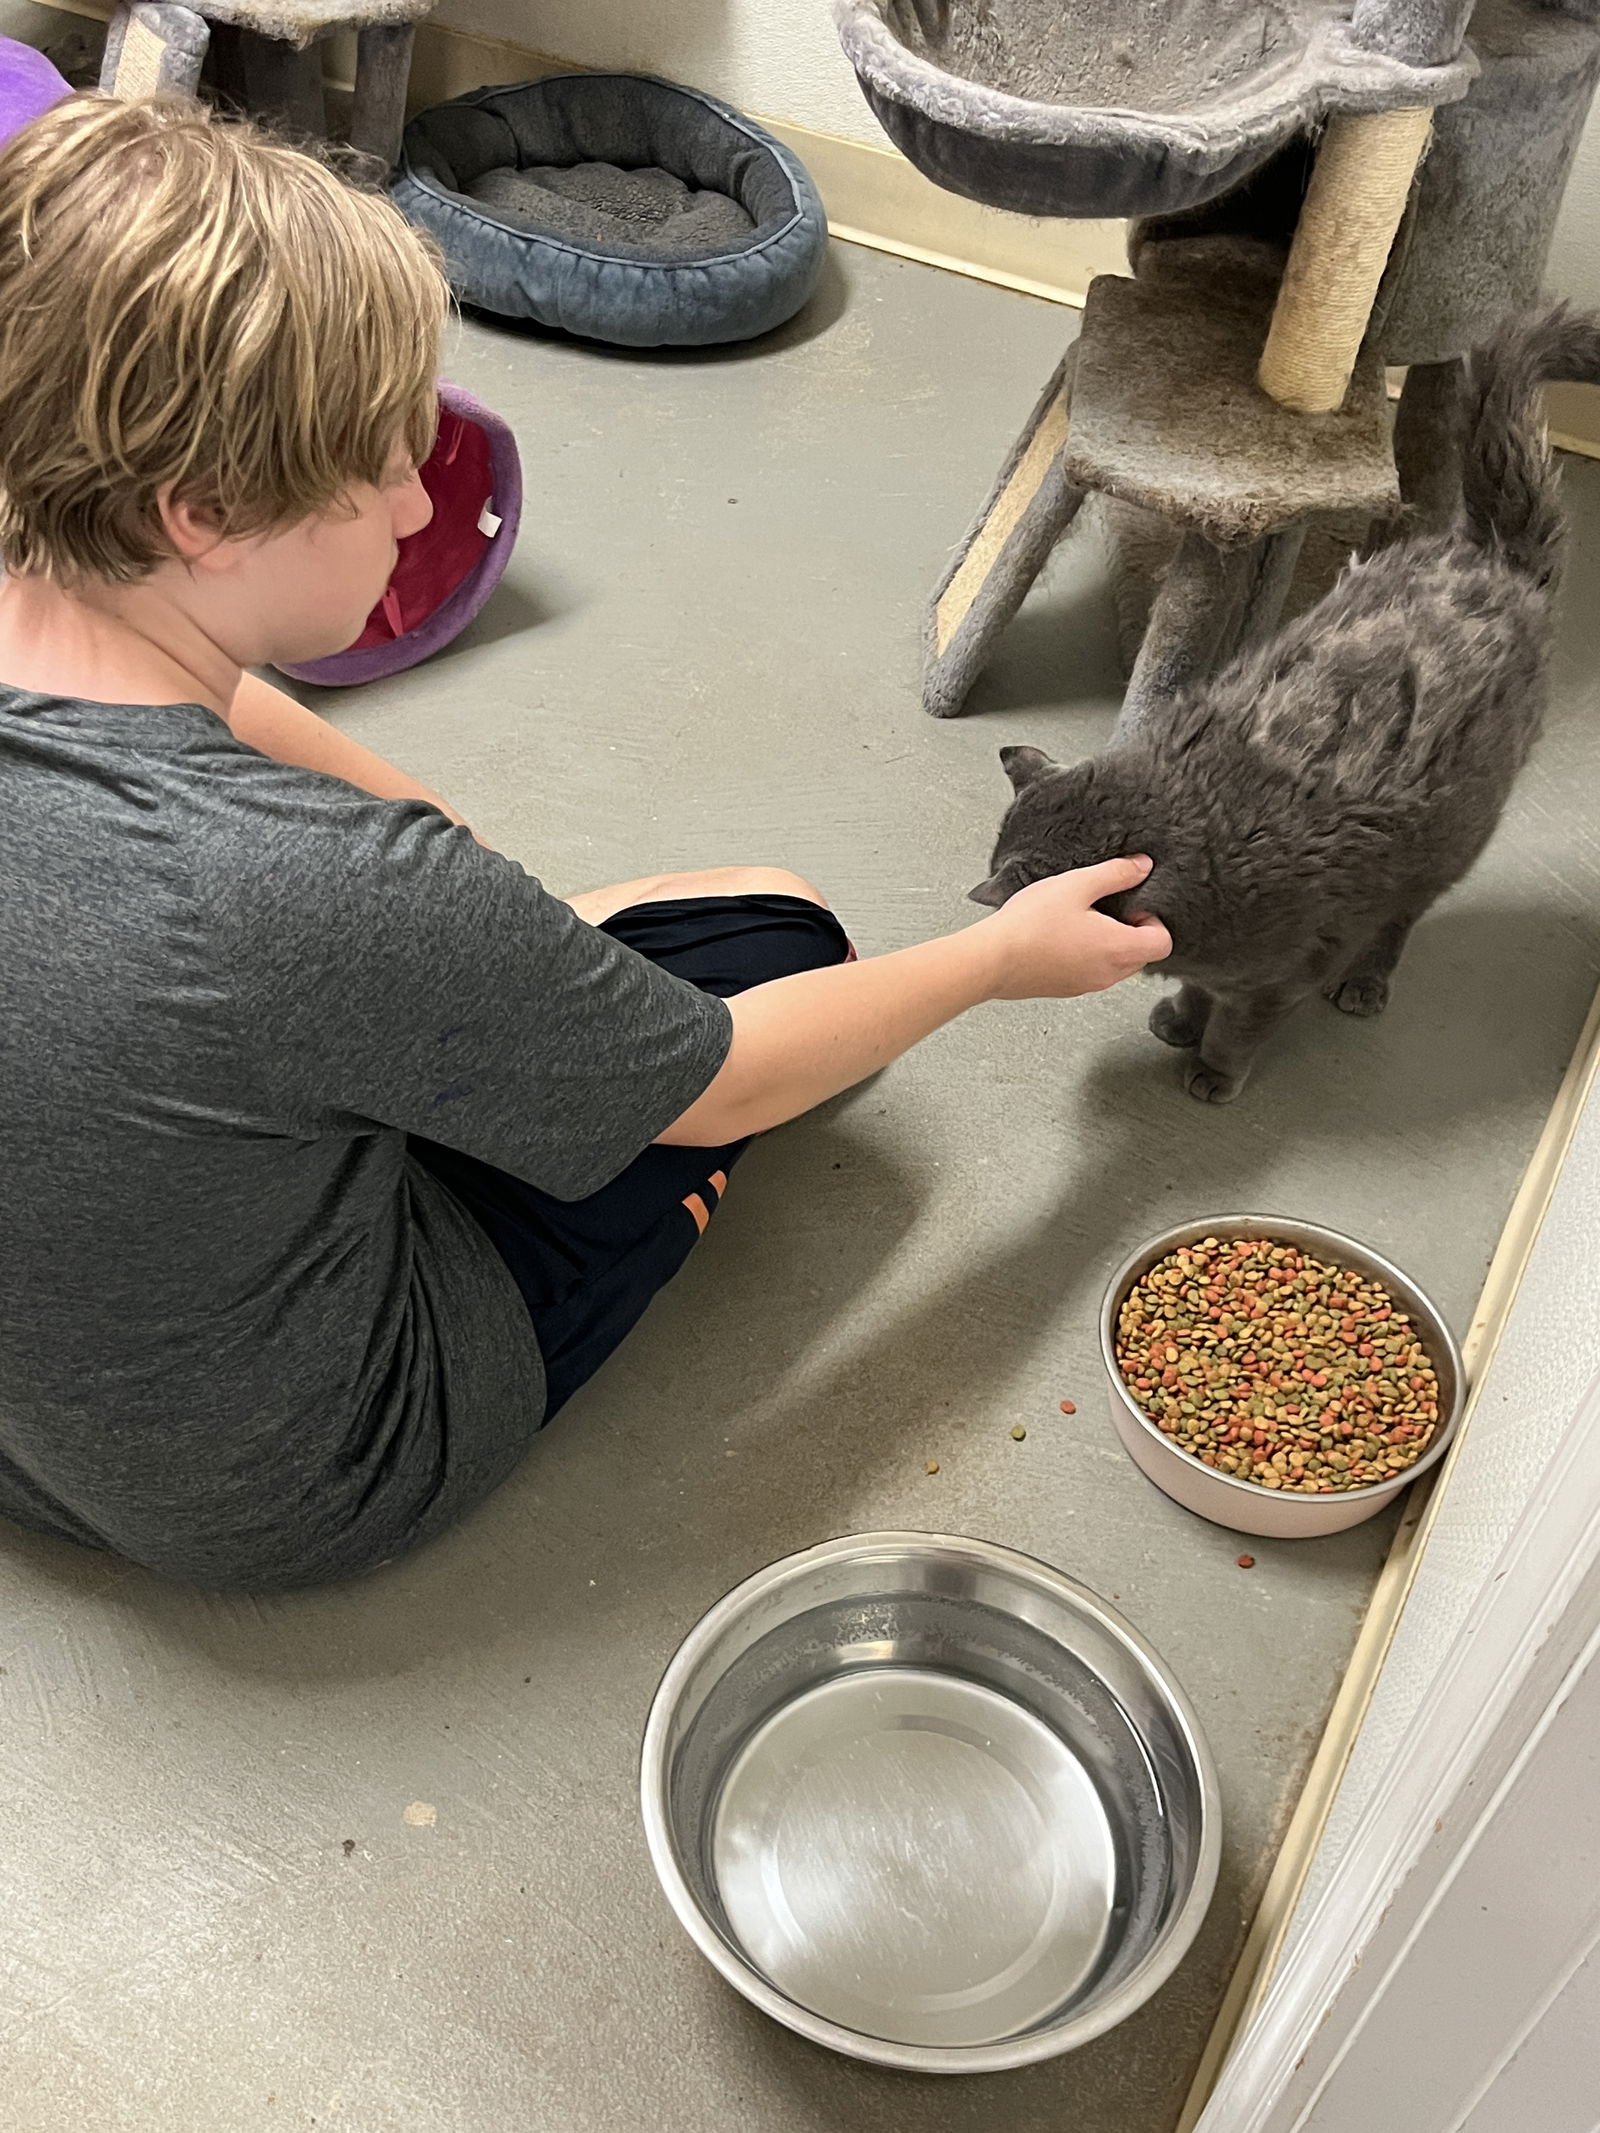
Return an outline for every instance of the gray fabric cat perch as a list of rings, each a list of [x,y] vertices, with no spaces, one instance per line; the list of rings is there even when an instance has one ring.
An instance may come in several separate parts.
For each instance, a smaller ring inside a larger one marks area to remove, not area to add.
[[[1238,184],[1296,135],[1332,115],[1432,107],[1464,95],[1473,67],[1459,47],[1465,6],[1433,7],[1410,0],[1252,0],[1066,0],[841,0],[836,12],[842,41],[876,116],[906,156],[936,182],[969,197],[1030,215],[1103,217],[1158,214],[1201,203]]]
[[[1600,70],[1600,0],[1594,0],[1309,0],[835,0],[841,36],[871,106],[912,161],[952,191],[1035,215],[1133,215],[1133,282],[1106,276],[1091,289],[1076,360],[1052,380],[932,598],[924,702],[936,716],[958,712],[988,653],[1087,491],[1139,505],[1168,557],[1129,691],[1124,724],[1135,727],[1183,683],[1275,623],[1307,528],[1391,514],[1398,500],[1442,510],[1451,492],[1447,410],[1459,357],[1509,309],[1534,298],[1568,170]],[[1391,454],[1381,380],[1383,363],[1412,367]]]

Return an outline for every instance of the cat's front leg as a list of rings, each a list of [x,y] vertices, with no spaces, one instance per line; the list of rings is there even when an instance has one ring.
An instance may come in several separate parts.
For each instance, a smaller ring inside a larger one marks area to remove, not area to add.
[[[1199,1059],[1186,1072],[1185,1085],[1189,1094],[1199,1100],[1218,1104],[1233,1101],[1245,1086],[1260,1047],[1306,994],[1308,986],[1264,988],[1246,993],[1220,996],[1215,1000],[1200,1043]]]
[[[1388,1003],[1392,976],[1414,922],[1409,914],[1389,922],[1334,981],[1325,988],[1325,996],[1344,1013],[1359,1017],[1371,1017],[1381,1013]]]
[[[1155,1003],[1148,1020],[1149,1030],[1161,1041],[1177,1048],[1191,1048],[1201,1042],[1214,1004],[1213,996],[1202,987],[1185,981],[1176,993],[1165,995]]]

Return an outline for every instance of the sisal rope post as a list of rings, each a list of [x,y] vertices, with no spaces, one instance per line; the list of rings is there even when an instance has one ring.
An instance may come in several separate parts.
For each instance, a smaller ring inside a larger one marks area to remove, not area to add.
[[[1392,246],[1431,127],[1430,108],[1334,117],[1327,124],[1293,241],[1258,372],[1260,386],[1278,404],[1298,414],[1329,413],[1342,404]]]

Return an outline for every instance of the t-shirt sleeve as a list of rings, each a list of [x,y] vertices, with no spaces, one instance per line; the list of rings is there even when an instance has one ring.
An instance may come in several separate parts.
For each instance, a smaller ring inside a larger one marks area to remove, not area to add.
[[[228,877],[229,939],[237,945],[230,988],[249,1022],[263,1098],[313,1122],[332,1113],[416,1133],[489,1163],[563,1199],[581,1198],[609,1181],[704,1091],[725,1059],[732,1030],[727,1007],[585,922],[514,862],[479,846],[468,832],[423,803],[372,801],[328,780],[263,794],[242,861]]]

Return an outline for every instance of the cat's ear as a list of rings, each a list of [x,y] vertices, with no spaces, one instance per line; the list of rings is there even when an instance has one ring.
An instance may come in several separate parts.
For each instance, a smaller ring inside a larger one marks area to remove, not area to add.
[[[987,879],[968,892],[969,900],[992,909],[999,909],[1020,889],[1028,884],[1025,871],[1016,860],[1006,862]]]
[[[1030,746],[1009,746],[999,749],[1000,761],[1015,791],[1020,792],[1043,774],[1058,767],[1044,751]]]

